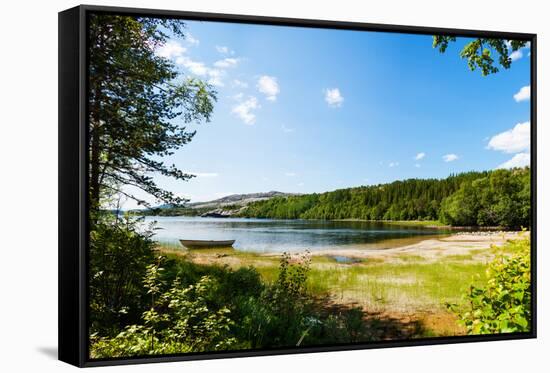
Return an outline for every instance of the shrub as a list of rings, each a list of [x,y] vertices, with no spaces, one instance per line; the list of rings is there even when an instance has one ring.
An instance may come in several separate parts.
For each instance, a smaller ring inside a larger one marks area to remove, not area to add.
[[[483,288],[471,284],[464,298],[465,302],[461,305],[447,303],[447,307],[459,317],[459,322],[466,327],[468,334],[486,334],[520,332],[527,332],[531,330],[531,283],[530,260],[530,241],[528,237],[519,240],[511,241],[507,244],[509,249],[514,252],[510,255],[499,254],[489,265],[486,271],[487,281]]]
[[[243,301],[242,310],[244,317],[241,328],[241,332],[249,342],[251,348],[266,347],[295,346],[298,342],[302,342],[311,327],[317,320],[312,309],[312,299],[307,296],[306,289],[307,275],[309,271],[310,261],[309,253],[307,252],[294,261],[288,253],[284,253],[281,258],[278,277],[274,283],[265,287],[259,297],[249,297]]]
[[[142,323],[128,326],[121,332],[113,338],[100,338],[97,333],[91,336],[91,353],[94,358],[135,356],[151,354],[164,354],[223,350],[232,347],[236,342],[229,332],[233,322],[230,318],[230,311],[227,307],[215,308],[207,300],[217,286],[216,281],[206,276],[202,277],[196,284],[185,287],[181,286],[179,279],[174,280],[169,290],[162,292],[163,284],[160,274],[163,270],[159,263],[148,266],[143,282],[151,301],[150,309],[144,312],[141,319]]]
[[[94,223],[91,228],[90,235],[89,264],[89,281],[91,328],[93,332],[99,332],[105,335],[113,335],[119,332],[124,326],[138,321],[146,304],[146,293],[142,284],[142,279],[146,273],[147,267],[154,259],[154,243],[151,239],[153,229],[145,229],[141,232],[138,228],[139,220],[128,217],[121,219],[111,214],[103,214]]]

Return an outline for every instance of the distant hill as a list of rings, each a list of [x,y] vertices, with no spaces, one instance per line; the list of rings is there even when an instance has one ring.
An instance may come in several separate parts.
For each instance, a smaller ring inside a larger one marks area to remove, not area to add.
[[[189,203],[182,207],[177,207],[167,204],[161,205],[146,211],[139,211],[148,215],[175,216],[194,216],[217,217],[228,217],[237,215],[249,204],[268,200],[272,198],[281,198],[301,195],[294,193],[287,193],[276,191],[263,192],[244,194],[234,194],[210,201]]]
[[[270,199],[276,197],[280,197],[295,196],[300,194],[289,193],[285,193],[277,191],[270,191],[266,192],[243,194],[235,194],[227,196],[215,200],[204,202],[200,202],[190,203],[186,206],[193,208],[216,208],[223,207],[229,205],[236,205],[243,206],[253,202],[256,202]]]

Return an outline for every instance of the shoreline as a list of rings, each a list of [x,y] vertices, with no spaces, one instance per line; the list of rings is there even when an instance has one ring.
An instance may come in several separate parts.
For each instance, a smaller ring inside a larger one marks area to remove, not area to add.
[[[510,241],[530,235],[530,231],[464,231],[441,235],[430,235],[426,237],[404,238],[397,238],[363,246],[359,245],[345,246],[309,251],[312,258],[329,258],[340,257],[359,260],[372,260],[388,262],[394,262],[402,260],[407,257],[413,257],[424,261],[431,262],[451,256],[465,256],[485,252],[484,259],[491,248],[500,247]],[[235,258],[255,258],[259,261],[279,258],[282,252],[272,252],[266,253],[240,250],[232,248],[190,249],[183,248],[177,249],[164,247],[160,243],[161,251],[174,252],[184,255],[189,254],[203,263],[236,264]],[[290,252],[291,257],[297,257],[303,254],[306,251]],[[335,263],[344,266],[350,265],[346,263]],[[217,253],[223,253],[223,255],[212,255]]]
[[[482,283],[487,264],[492,261],[498,251],[494,248],[501,247],[505,251],[507,242],[529,236],[530,232],[479,232],[459,232],[402,244],[393,248],[365,249],[356,248],[318,251],[312,252],[307,286],[314,295],[325,297],[333,305],[347,307],[360,307],[369,312],[386,314],[399,319],[415,320],[425,323],[433,330],[444,335],[450,333],[459,334],[465,331],[458,326],[455,317],[444,307],[445,303],[457,303],[471,283]],[[189,250],[160,247],[161,252],[188,260],[198,265],[219,266],[235,269],[246,267],[254,267],[266,283],[276,281],[280,265],[280,253],[265,254],[241,251],[229,248]],[[297,263],[303,260],[302,253],[291,253],[291,261]]]
[[[462,231],[470,232],[486,231],[490,232],[497,231],[503,231],[506,227],[494,226],[455,226],[444,224],[436,220],[377,220],[357,219],[353,219],[331,219],[327,221],[338,221],[361,222],[366,222],[379,223],[391,225],[410,226],[426,228],[433,229],[440,229]],[[520,233],[520,230],[516,231]],[[517,232],[515,231],[509,231],[512,232]]]
[[[364,249],[356,248],[352,249],[322,250],[311,252],[311,256],[344,256],[357,259],[383,259],[391,261],[394,259],[405,256],[414,256],[429,260],[435,260],[440,257],[460,255],[469,255],[473,252],[502,246],[509,241],[517,239],[530,233],[530,231],[496,231],[494,232],[480,231],[474,232],[458,232],[438,238],[433,237],[419,241],[419,242],[386,249]]]
[[[338,219],[307,219],[303,218],[291,219],[283,219],[245,216],[232,215],[214,216],[188,215],[159,215],[137,214],[133,211],[130,211],[134,214],[152,218],[160,217],[161,218],[179,217],[200,218],[210,219],[214,218],[219,219],[249,219],[262,220],[285,221],[316,221],[339,222],[364,222],[416,227],[431,229],[435,229],[459,231],[473,232],[484,231],[490,232],[499,231],[503,231],[506,227],[496,226],[455,226],[444,224],[436,220],[377,220],[350,218]],[[521,232],[521,230],[508,231],[511,232]]]

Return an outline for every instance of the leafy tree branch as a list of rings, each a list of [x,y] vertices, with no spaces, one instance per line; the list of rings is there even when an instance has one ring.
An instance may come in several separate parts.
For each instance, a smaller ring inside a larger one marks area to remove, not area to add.
[[[510,54],[527,46],[528,42],[525,41],[513,40],[508,41],[503,39],[485,38],[478,38],[471,41],[464,46],[460,53],[460,57],[467,60],[467,63],[470,70],[473,71],[479,68],[483,76],[496,73],[499,71],[497,64],[505,69],[509,69],[513,62]],[[435,35],[433,38],[433,48],[437,48],[440,53],[445,53],[450,43],[456,42],[456,37],[451,36]]]

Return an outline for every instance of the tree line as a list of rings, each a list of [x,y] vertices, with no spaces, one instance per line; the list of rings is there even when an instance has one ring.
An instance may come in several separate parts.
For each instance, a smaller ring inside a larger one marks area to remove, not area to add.
[[[336,190],[330,192],[284,197],[277,197],[269,200],[254,202],[241,212],[242,217],[285,219],[353,219],[376,220],[438,220],[443,223],[455,226],[498,226],[510,228],[530,227],[530,168],[518,168],[510,170],[500,170],[454,174],[444,179],[411,179],[384,184]]]

